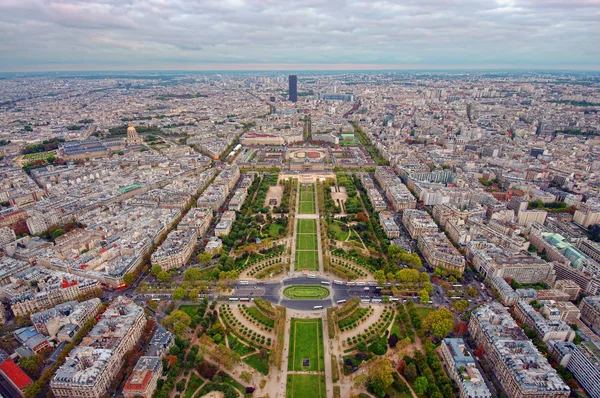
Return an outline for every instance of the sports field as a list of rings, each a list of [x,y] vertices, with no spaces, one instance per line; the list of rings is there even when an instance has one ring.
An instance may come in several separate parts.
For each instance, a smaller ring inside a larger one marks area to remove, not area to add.
[[[288,374],[287,378],[286,397],[291,398],[326,398],[326,393],[325,376],[317,374]]]
[[[287,297],[292,299],[303,300],[316,300],[323,299],[329,296],[330,292],[327,288],[323,286],[313,285],[298,285],[294,286],[289,286],[285,288],[283,293]]]
[[[288,358],[288,371],[324,371],[324,354],[322,328],[322,322],[321,318],[303,319],[292,318],[291,322],[290,339]]]
[[[296,245],[295,268],[297,270],[318,270],[319,266],[318,261],[318,246],[316,230],[317,227],[316,220],[308,219],[299,219],[297,227]]]
[[[316,212],[315,200],[314,185],[301,185],[300,189],[299,206],[299,214],[315,214]]]

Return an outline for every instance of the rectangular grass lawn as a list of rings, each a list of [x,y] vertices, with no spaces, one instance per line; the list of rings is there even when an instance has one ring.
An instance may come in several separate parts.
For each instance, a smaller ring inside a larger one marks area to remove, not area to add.
[[[318,262],[317,251],[296,251],[296,257],[295,270],[318,270]]]
[[[291,374],[287,375],[286,398],[326,398],[325,376],[316,374]]]
[[[324,355],[322,329],[322,321],[320,318],[306,319],[299,319],[293,318],[291,323],[288,368],[291,371],[324,371]],[[309,360],[309,367],[303,367],[303,361],[305,358]]]
[[[297,245],[296,249],[299,250],[316,250],[317,248],[317,235],[315,234],[298,234],[297,237]]]
[[[303,202],[314,202],[314,193],[312,192],[301,192],[300,201]]]
[[[299,211],[300,214],[315,214],[316,209],[315,207],[315,203],[313,202],[300,202],[299,205],[300,208]]]
[[[301,234],[310,233],[316,233],[316,220],[306,219],[300,219],[296,222],[298,222],[297,233]]]

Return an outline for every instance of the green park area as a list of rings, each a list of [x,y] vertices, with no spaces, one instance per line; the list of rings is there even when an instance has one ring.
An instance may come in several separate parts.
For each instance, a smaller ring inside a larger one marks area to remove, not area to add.
[[[330,292],[326,287],[321,286],[301,285],[296,286],[289,286],[284,289],[284,295],[290,299],[301,300],[314,300],[323,299],[329,296]]]
[[[322,322],[321,318],[303,319],[293,318],[291,322],[290,335],[290,343],[288,357],[288,371],[324,371],[324,356],[322,326]]]
[[[326,396],[325,376],[317,374],[290,374],[287,376],[286,397],[291,398],[325,398]]]
[[[300,187],[299,210],[299,214],[315,214],[316,211],[314,185],[303,185]]]
[[[316,220],[311,220],[299,219],[298,221],[296,243],[296,260],[295,269],[300,270],[318,270],[318,252],[316,228]]]

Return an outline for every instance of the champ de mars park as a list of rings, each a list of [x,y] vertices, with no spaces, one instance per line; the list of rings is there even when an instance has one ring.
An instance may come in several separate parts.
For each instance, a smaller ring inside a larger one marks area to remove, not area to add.
[[[384,232],[368,197],[360,173],[289,174],[265,172],[255,175],[247,197],[227,239],[240,239],[244,241],[227,258],[228,264],[217,264],[216,268],[188,268],[179,286],[159,281],[154,285],[143,282],[139,289],[157,298],[150,302],[157,314],[165,313],[163,324],[174,330],[179,339],[188,339],[192,343],[176,349],[174,355],[181,355],[180,349],[205,360],[172,378],[179,396],[188,398],[214,394],[230,397],[251,393],[255,396],[302,398],[348,397],[447,397],[457,395],[457,389],[441,364],[438,347],[446,336],[462,336],[467,330],[466,315],[471,305],[480,300],[478,290],[465,283],[462,275],[426,266],[412,241],[404,249],[392,244]],[[161,299],[160,291],[171,292],[173,301]],[[216,283],[216,296],[209,295],[211,283]]]

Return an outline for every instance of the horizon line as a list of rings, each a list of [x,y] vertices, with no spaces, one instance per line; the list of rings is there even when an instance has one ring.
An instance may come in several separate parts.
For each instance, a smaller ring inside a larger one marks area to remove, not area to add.
[[[182,67],[170,65],[155,65],[151,68],[146,66],[128,67],[119,66],[106,68],[78,68],[63,64],[53,68],[43,65],[47,68],[26,68],[19,70],[0,70],[0,74],[37,73],[109,72],[242,72],[313,71],[437,71],[565,71],[590,72],[600,72],[600,65],[588,65],[542,66],[527,65],[523,66],[507,65],[488,65],[484,66],[464,65],[419,65],[411,64],[407,65],[389,64],[350,64],[346,63],[326,64],[299,63],[281,64],[218,64],[214,63]]]

